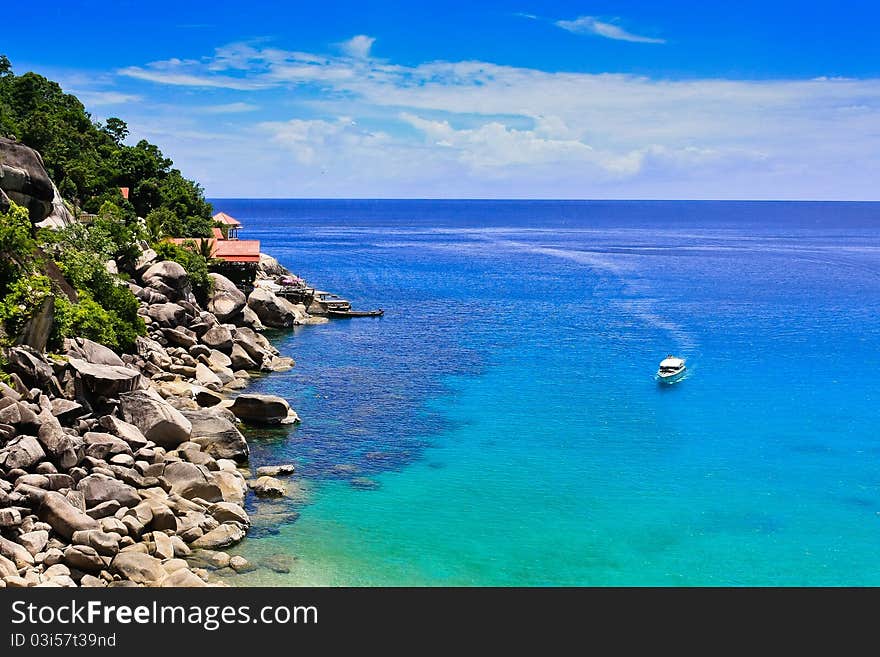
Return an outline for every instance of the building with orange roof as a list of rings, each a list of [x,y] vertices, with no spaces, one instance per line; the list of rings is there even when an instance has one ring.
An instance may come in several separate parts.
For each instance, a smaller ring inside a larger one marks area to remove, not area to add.
[[[169,238],[169,241],[182,246],[192,245],[198,248],[204,239],[208,242],[212,258],[228,266],[250,268],[259,262],[260,252],[260,240],[242,240],[238,238],[238,231],[242,225],[238,220],[223,212],[219,212],[213,217],[218,226],[212,227],[212,238]]]

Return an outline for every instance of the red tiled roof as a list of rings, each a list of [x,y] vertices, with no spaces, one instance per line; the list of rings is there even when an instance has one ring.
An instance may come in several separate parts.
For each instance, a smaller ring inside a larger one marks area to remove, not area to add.
[[[216,239],[221,240],[225,239],[222,230],[218,227],[213,227],[212,229],[212,233]]]
[[[120,187],[119,190],[124,199],[128,200],[129,196],[129,188],[127,187]]]
[[[228,225],[228,226],[241,227],[241,223],[237,220],[229,215],[223,212],[219,212],[213,216],[213,219],[218,222]]]
[[[259,262],[260,248],[260,240],[227,240],[208,238],[211,245],[212,257],[231,262]],[[183,245],[187,242],[193,242],[198,248],[198,242],[202,239],[207,238],[169,238],[170,241],[178,245]]]
[[[260,240],[216,240],[215,247],[214,257],[229,261],[240,262],[259,262],[260,248]]]

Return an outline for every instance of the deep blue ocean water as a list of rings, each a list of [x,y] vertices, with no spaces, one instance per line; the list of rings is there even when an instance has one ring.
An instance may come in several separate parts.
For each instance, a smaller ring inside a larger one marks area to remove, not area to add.
[[[296,369],[258,379],[251,390],[284,395],[303,418],[300,426],[251,434],[252,464],[294,462],[293,501],[255,503],[256,530],[236,551],[267,567],[231,580],[240,584],[420,585],[880,585],[880,204],[684,202],[567,202],[214,200],[214,205],[244,222],[243,238],[261,239],[262,249],[317,286],[348,297],[358,309],[385,308],[382,319],[339,320],[272,336],[280,350],[297,358]],[[658,363],[669,352],[687,358],[689,377],[674,386],[659,386],[653,378]]]

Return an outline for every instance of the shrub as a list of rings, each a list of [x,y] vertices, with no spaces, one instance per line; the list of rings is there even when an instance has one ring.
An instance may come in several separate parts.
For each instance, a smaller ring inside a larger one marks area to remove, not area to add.
[[[7,293],[0,302],[0,319],[3,323],[8,334],[12,336],[18,335],[27,323],[43,306],[45,302],[53,293],[50,279],[44,275],[33,274],[20,277],[11,283]]]
[[[116,311],[107,309],[93,299],[87,291],[81,291],[78,303],[71,303],[64,295],[59,295],[56,299],[54,331],[51,340],[52,344],[60,344],[63,338],[77,336],[87,338],[118,351],[130,351],[138,335],[143,335],[145,331],[144,320],[137,315],[134,321],[129,318],[122,318]]]
[[[10,209],[5,213],[0,213],[0,296],[8,292],[10,286],[25,270],[26,263],[32,256],[36,246],[31,234],[32,228],[27,209],[12,203]]]

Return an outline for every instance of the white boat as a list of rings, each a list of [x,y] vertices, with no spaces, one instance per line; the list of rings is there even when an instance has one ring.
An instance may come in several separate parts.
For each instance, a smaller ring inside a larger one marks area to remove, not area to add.
[[[684,359],[678,358],[672,355],[668,355],[665,359],[661,361],[657,374],[658,381],[666,383],[675,383],[683,378],[686,368]]]

